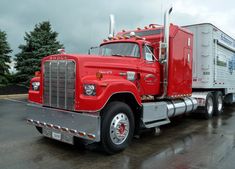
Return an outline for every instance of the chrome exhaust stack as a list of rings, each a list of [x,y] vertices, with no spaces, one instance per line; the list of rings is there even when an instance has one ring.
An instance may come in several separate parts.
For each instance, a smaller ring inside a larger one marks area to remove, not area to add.
[[[172,6],[165,11],[164,16],[164,41],[162,42],[160,42],[159,50],[159,60],[163,65],[164,63],[164,71],[163,88],[164,88],[163,95],[159,98],[165,98],[167,95],[168,79],[168,75],[169,53],[169,39],[170,25],[169,21],[171,12],[172,12],[173,8]]]
[[[173,7],[171,7],[165,11],[164,18],[164,42],[166,45],[166,57],[168,57],[169,49],[169,31],[170,27],[169,18],[171,13],[173,9]]]
[[[109,33],[108,38],[110,39],[114,37],[115,35],[115,18],[113,14],[110,15],[109,29]]]

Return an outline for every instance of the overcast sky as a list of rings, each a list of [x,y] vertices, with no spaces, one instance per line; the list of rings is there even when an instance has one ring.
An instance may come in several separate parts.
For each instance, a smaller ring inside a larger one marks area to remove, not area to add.
[[[151,23],[163,24],[163,11],[169,4],[173,4],[173,14],[171,20],[174,24],[183,25],[206,22],[210,22],[234,37],[235,37],[235,1],[231,0],[146,0],[120,0],[116,1],[106,0],[88,0],[86,1],[80,0],[0,0],[0,29],[6,31],[10,45],[14,51],[12,55],[20,51],[18,49],[19,44],[24,43],[23,37],[25,33],[31,31],[37,23],[44,21],[50,21],[54,30],[59,33],[59,39],[65,46],[67,53],[86,53],[90,46],[95,46],[108,36],[108,24],[109,14],[114,14],[116,19],[116,30],[119,31],[123,29],[135,29],[138,27],[143,27]]]

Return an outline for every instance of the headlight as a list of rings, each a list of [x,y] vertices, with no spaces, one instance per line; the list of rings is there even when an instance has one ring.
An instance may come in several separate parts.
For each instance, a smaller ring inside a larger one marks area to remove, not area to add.
[[[93,84],[84,84],[84,94],[90,96],[95,96],[96,94],[96,86]]]
[[[32,88],[34,91],[38,91],[40,86],[40,82],[33,82],[32,84]]]

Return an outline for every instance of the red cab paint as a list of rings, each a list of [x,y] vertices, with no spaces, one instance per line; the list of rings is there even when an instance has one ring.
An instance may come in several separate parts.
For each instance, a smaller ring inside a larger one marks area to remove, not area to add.
[[[48,56],[42,59],[41,73],[40,76],[32,79],[31,83],[35,81],[40,81],[40,91],[34,91],[30,87],[29,94],[29,101],[35,102],[43,104],[43,87],[44,83],[43,79],[44,71],[44,63],[53,60],[72,60],[76,64],[76,69],[74,110],[76,111],[95,112],[100,111],[114,94],[123,93],[129,93],[135,98],[137,103],[141,106],[141,97],[145,95],[161,96],[163,92],[163,67],[158,61],[154,60],[150,61],[145,58],[145,47],[147,44],[158,60],[159,52],[159,43],[163,38],[163,27],[159,27],[155,28],[150,28],[146,30],[136,30],[135,34],[144,34],[140,37],[126,38],[118,38],[106,41],[100,46],[113,43],[136,43],[139,47],[139,57],[128,57],[106,56],[73,54],[61,54]],[[169,64],[168,90],[167,97],[179,97],[187,94],[191,94],[192,90],[192,49],[193,35],[189,32],[175,25],[171,24],[170,29]],[[96,96],[86,96],[83,92],[83,84],[96,84]],[[128,80],[127,75],[128,72],[134,72],[134,80]],[[120,32],[117,37],[124,37],[131,32]],[[101,72],[102,76],[102,79],[97,79],[96,74]]]

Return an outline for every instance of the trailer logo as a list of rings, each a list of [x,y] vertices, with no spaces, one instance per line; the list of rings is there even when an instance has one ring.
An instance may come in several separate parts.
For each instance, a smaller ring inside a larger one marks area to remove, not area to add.
[[[228,67],[230,74],[233,74],[233,70],[235,70],[235,54],[230,61],[228,63]]]
[[[225,43],[230,46],[235,47],[235,43],[233,39],[224,34],[221,34],[221,40]]]

